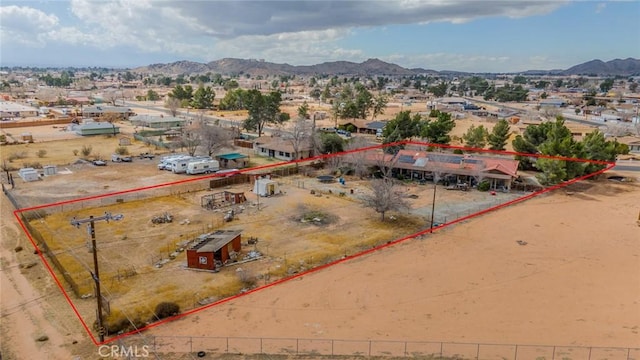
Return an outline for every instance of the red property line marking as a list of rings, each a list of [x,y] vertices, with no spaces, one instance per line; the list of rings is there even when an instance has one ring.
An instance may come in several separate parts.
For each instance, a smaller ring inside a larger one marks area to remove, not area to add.
[[[373,253],[428,233],[437,231],[447,227],[508,206],[519,203],[544,193],[552,191],[606,172],[615,166],[615,162],[610,162],[576,158],[570,158],[537,154],[528,154],[515,152],[468,148],[456,146],[410,141],[403,141],[378,145],[346,151],[334,154],[326,154],[303,159],[264,165],[231,173],[238,174],[327,158],[393,146],[409,144],[441,148],[449,148],[504,155],[516,155],[526,157],[545,158],[564,161],[571,161],[607,165],[604,169],[573,179],[518,198],[451,221],[437,227],[426,229],[406,236],[339,259],[316,267],[294,275],[277,280],[272,283],[255,288],[243,293],[232,296],[154,323],[138,329],[113,337],[100,343],[92,333],[52,268],[28,231],[19,214],[28,211],[78,202],[115,196],[134,192],[166,187],[174,185],[188,183],[205,179],[229,176],[230,174],[216,174],[149,186],[64,201],[15,210],[14,215],[50,274],[93,342],[96,346],[106,344],[141,332],[184,317],[203,310],[208,309],[277,285],[317,272],[335,265]]]

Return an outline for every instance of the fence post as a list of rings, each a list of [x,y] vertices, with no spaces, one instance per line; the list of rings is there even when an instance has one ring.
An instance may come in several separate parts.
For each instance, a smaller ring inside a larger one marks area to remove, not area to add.
[[[334,341],[332,338],[331,343],[331,354],[333,357],[334,353]]]
[[[588,360],[592,359],[591,358],[592,347],[590,347],[589,350]]]
[[[260,338],[260,353],[263,354],[263,340],[264,339]]]
[[[552,360],[555,360],[555,354],[556,348],[555,346],[553,347]]]
[[[190,352],[193,353],[193,337],[190,337]]]
[[[296,338],[296,354],[299,354],[299,340],[300,339]]]
[[[479,360],[480,344],[478,342],[477,346],[476,359],[477,360]]]
[[[518,346],[516,343],[515,348],[514,360],[517,360]]]
[[[369,340],[369,346],[368,355],[371,356],[371,350],[372,342],[373,341]]]
[[[229,353],[229,339],[230,338],[226,337],[226,353]]]
[[[407,343],[405,340],[404,345],[404,356],[407,356],[408,355],[407,350]]]
[[[630,348],[628,348],[627,351],[627,356],[626,360],[629,360],[630,358]]]

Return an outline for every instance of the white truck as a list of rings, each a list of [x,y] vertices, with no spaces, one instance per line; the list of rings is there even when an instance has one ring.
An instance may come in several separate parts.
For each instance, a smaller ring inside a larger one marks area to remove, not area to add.
[[[202,160],[190,161],[187,165],[186,173],[191,175],[202,174],[206,174],[216,172],[219,170],[219,163],[217,160],[209,159]]]

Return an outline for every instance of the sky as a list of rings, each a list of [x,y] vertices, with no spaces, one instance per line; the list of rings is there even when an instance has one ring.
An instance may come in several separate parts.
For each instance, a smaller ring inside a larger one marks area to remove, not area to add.
[[[361,62],[373,57],[408,68],[498,73],[537,70],[565,69],[593,59],[608,60],[640,57],[640,1],[510,0],[369,0],[365,1],[295,0],[279,1],[207,0],[79,0],[21,1],[1,0],[0,5],[0,66],[37,66],[110,67],[127,68],[185,60],[204,63],[225,58],[260,59],[271,62],[295,65],[311,65],[329,61]]]

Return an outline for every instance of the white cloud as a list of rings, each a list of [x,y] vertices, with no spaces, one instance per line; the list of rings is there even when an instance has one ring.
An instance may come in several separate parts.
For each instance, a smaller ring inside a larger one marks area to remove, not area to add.
[[[605,3],[599,3],[596,5],[596,9],[595,11],[596,13],[600,13],[605,9],[607,4]]]
[[[31,46],[84,46],[94,50],[129,49],[138,53],[172,55],[195,60],[207,61],[223,57],[264,58],[270,61],[306,64],[336,60],[360,61],[366,57],[359,48],[346,48],[338,42],[358,29],[406,24],[424,24],[434,22],[464,23],[479,18],[504,16],[509,17],[522,17],[548,13],[563,5],[565,1],[518,0],[484,1],[452,0],[318,1],[248,1],[116,0],[110,1],[70,0],[65,18],[34,8],[38,3],[28,3],[33,7],[19,6],[0,6],[3,43],[8,40]],[[442,61],[442,68],[454,68],[465,60],[459,55],[448,55],[447,61]],[[408,62],[418,63],[418,58],[407,58]],[[444,54],[435,57],[444,60]],[[431,55],[422,55],[430,60]]]
[[[2,6],[0,10],[0,41],[10,43],[14,42],[25,45],[38,47],[44,45],[43,34],[49,29],[58,25],[59,21],[58,17],[54,15],[49,15],[39,10],[33,8],[22,6]]]

